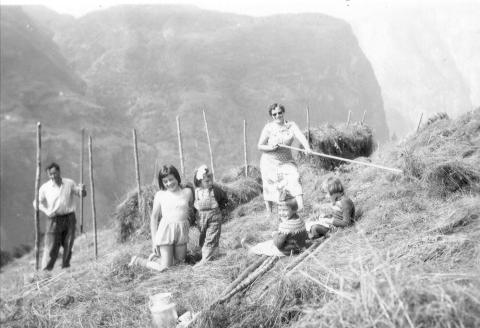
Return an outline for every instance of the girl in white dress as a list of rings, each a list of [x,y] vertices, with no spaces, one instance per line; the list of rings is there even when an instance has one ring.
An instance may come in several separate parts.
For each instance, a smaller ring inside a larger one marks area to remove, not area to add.
[[[186,256],[190,225],[188,220],[190,209],[193,205],[193,197],[191,188],[184,188],[180,185],[181,179],[177,169],[173,165],[161,167],[158,176],[158,181],[160,190],[155,194],[150,221],[152,240],[152,248],[153,252],[148,261],[137,257],[132,258],[131,265],[136,264],[146,266],[155,270],[162,271],[178,262],[183,262]],[[153,255],[153,254],[157,254],[157,258]]]

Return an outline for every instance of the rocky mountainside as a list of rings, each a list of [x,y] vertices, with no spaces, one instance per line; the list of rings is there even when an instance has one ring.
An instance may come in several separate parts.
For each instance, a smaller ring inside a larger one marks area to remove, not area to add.
[[[349,110],[353,112],[352,120],[359,120],[364,110],[378,140],[385,140],[388,135],[380,89],[369,63],[359,47],[349,25],[341,20],[318,14],[286,15],[258,18],[206,11],[191,7],[163,6],[120,6],[86,15],[78,19],[56,14],[41,8],[25,8],[26,15],[17,7],[2,7],[2,40],[2,156],[5,149],[10,155],[2,157],[2,194],[9,192],[11,199],[2,197],[2,221],[9,222],[24,219],[24,223],[29,222],[32,215],[30,204],[33,197],[35,122],[42,121],[45,130],[44,161],[55,159],[63,165],[65,175],[78,179],[80,128],[85,127],[94,137],[94,152],[99,200],[100,220],[106,222],[115,200],[135,185],[131,131],[134,126],[138,130],[142,181],[152,181],[155,158],[161,163],[178,163],[175,116],[180,115],[182,127],[187,176],[202,162],[209,163],[208,149],[203,127],[202,109],[206,109],[217,173],[241,164],[243,156],[242,139],[243,119],[247,120],[250,162],[256,163],[258,156],[255,145],[261,129],[268,119],[267,107],[272,101],[286,104],[288,118],[305,127],[305,106],[309,105],[312,126],[327,122],[345,121]],[[32,45],[43,45],[35,49],[49,55],[36,55],[27,49]],[[36,27],[36,33],[25,37],[27,25]],[[32,63],[37,71],[23,69]],[[22,56],[11,55],[20,51]]]
[[[338,17],[344,17],[351,25],[362,49],[371,63],[382,90],[387,121],[390,131],[402,136],[414,130],[422,112],[426,118],[437,112],[446,112],[453,117],[480,106],[480,63],[478,59],[480,52],[480,3],[473,1],[460,1],[451,3],[419,4],[412,6],[398,4],[389,6],[361,7],[365,10],[349,13],[338,13]]]

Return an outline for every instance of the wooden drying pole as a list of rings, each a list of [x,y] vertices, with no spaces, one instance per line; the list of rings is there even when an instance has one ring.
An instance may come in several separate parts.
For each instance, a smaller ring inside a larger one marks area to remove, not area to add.
[[[315,152],[310,152],[310,155],[315,155],[319,156],[338,160],[347,162],[352,163],[369,166],[378,168],[390,171],[397,173],[402,173],[403,171],[399,169],[386,167],[386,166],[379,165],[366,162],[362,162],[343,158],[331,155]],[[305,151],[307,150],[299,148],[285,145],[279,145],[279,147],[281,147],[290,149],[303,152],[307,152]]]
[[[83,184],[83,180],[84,176],[83,175],[84,155],[84,133],[85,131],[82,127],[81,132],[81,139],[80,160],[80,184],[84,185]],[[80,234],[83,234],[84,230],[83,229],[84,221],[84,217],[83,210],[84,204],[83,197],[80,197]]]
[[[180,166],[181,170],[182,178],[185,179],[185,174],[184,159],[183,154],[182,137],[181,133],[180,120],[178,114],[176,117],[177,132],[178,140],[179,154],[180,162]]]
[[[137,138],[136,129],[132,129],[133,140],[134,152],[135,168],[136,174],[137,190],[138,194],[137,197],[137,202],[138,212],[143,223],[143,219],[142,215],[143,211],[141,209],[142,202],[141,193],[140,175],[139,168],[138,150],[137,147]]]
[[[94,178],[92,154],[92,138],[93,137],[89,136],[89,144],[88,142],[89,150],[89,160],[90,182],[91,194],[92,216],[93,225],[94,241],[94,254],[96,260],[98,257],[97,236],[96,212],[95,205],[95,199]]]
[[[213,153],[209,134],[208,125],[206,117],[205,109],[203,109],[203,115],[205,128],[208,144],[210,156],[210,167],[212,174],[214,180],[215,180],[214,165]]]
[[[307,140],[310,145],[310,118],[309,111],[309,107],[307,104],[306,109],[306,115],[307,131]]]
[[[36,167],[35,190],[35,211],[34,216],[35,214],[35,270],[39,271],[39,261],[40,255],[39,257],[40,241],[40,232],[39,209],[39,190],[40,186],[41,166],[41,123],[37,121],[37,127],[36,150]]]
[[[351,114],[352,113],[350,109],[348,112],[348,115],[346,125],[348,127],[350,123],[351,115]]]
[[[423,112],[422,112],[417,126],[417,130],[416,131],[418,132],[420,128],[423,116]]]
[[[247,179],[248,175],[248,167],[247,148],[247,129],[246,120],[243,120],[243,130],[244,148],[244,158],[245,176]]]
[[[365,110],[363,113],[362,117],[361,124],[365,124],[364,123],[366,116],[367,111]]]
[[[153,173],[153,177],[152,184],[155,184],[156,183],[157,175],[158,165],[158,161],[156,158],[155,160]]]

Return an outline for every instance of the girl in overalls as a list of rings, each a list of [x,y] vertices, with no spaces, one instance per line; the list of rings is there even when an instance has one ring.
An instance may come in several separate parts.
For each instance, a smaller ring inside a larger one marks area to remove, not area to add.
[[[218,254],[218,248],[221,231],[222,220],[223,220],[222,210],[226,208],[228,201],[226,193],[219,187],[213,183],[213,176],[206,165],[202,165],[195,171],[194,176],[195,195],[194,200],[194,206],[197,210],[197,224],[200,231],[199,244],[202,248],[202,258],[201,263],[211,260]]]

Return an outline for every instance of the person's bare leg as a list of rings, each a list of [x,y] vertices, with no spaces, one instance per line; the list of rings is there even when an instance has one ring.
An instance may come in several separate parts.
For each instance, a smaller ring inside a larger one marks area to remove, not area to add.
[[[270,218],[272,216],[272,212],[273,202],[271,201],[265,201],[266,211],[267,209],[267,214]]]
[[[187,245],[185,244],[181,245],[175,245],[174,249],[174,253],[175,263],[182,263],[185,261],[187,250]]]
[[[163,246],[159,246],[160,254],[160,264],[166,267],[167,268],[173,265],[174,263],[174,246],[172,245],[161,245]]]

